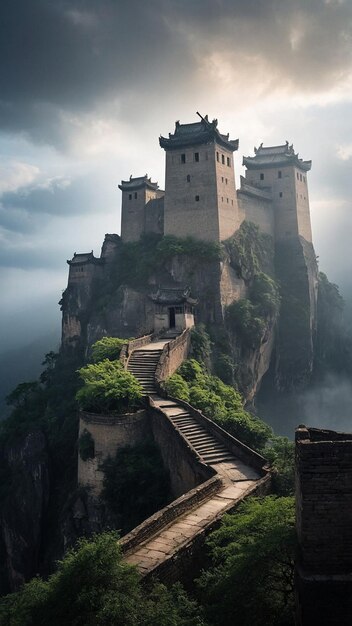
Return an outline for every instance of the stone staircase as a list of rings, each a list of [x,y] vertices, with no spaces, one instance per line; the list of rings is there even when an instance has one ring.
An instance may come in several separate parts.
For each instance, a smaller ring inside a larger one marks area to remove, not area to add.
[[[140,383],[146,396],[152,395],[150,396],[156,395],[155,380],[155,371],[163,348],[147,349],[142,349],[134,350],[128,362],[127,370],[133,374]]]
[[[229,450],[210,433],[186,410],[180,410],[180,406],[176,405],[178,412],[169,416],[173,424],[178,428],[181,433],[188,441],[206,464],[212,465],[228,461],[232,461],[234,457]],[[163,405],[163,409],[175,409],[175,403]]]

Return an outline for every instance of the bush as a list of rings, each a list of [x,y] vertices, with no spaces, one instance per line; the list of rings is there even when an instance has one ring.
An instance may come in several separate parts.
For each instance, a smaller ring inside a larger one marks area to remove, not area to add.
[[[240,299],[227,307],[226,315],[227,321],[230,325],[231,329],[239,335],[240,340],[246,347],[254,349],[259,345],[263,337],[266,326],[265,320],[259,317],[259,313],[258,308],[253,305],[248,299]]]
[[[216,422],[232,435],[253,448],[262,451],[267,441],[272,435],[272,429],[261,420],[244,410],[242,397],[234,388],[227,385],[215,376],[208,375],[199,363],[192,358],[183,363],[176,373],[167,380],[165,386],[167,391],[177,398],[184,399],[188,396],[190,404],[201,411],[208,417]],[[183,397],[177,395],[179,391]]]
[[[133,447],[127,446],[117,451],[115,458],[109,458],[101,466],[104,472],[102,497],[111,509],[117,516],[117,525],[125,533],[135,527],[145,519],[166,505],[169,500],[169,475],[164,467],[161,455],[156,445],[152,442],[147,442]]]
[[[252,303],[257,306],[257,311],[263,316],[269,316],[276,317],[278,313],[280,305],[280,300],[279,289],[275,281],[266,274],[261,272],[254,277],[252,285],[250,289],[249,296]]]
[[[293,626],[295,622],[294,617],[294,558],[296,542],[294,524],[294,498],[280,498],[269,496],[263,499],[253,498],[247,500],[239,506],[236,513],[224,517],[220,529],[211,534],[208,540],[212,559],[211,567],[203,573],[199,581],[201,598],[206,606],[209,622],[214,626],[231,626],[235,624],[246,626]]]
[[[46,581],[36,578],[24,585],[21,591],[7,596],[0,601],[0,626],[7,626],[111,626],[153,626],[157,623],[161,626],[203,626],[198,607],[195,602],[189,599],[179,584],[169,590],[161,584],[152,585],[148,590],[142,587],[140,577],[135,568],[123,561],[117,535],[113,533],[104,533],[95,536],[93,540],[81,539],[76,549],[70,551],[58,566],[58,571]]]
[[[115,337],[103,337],[103,338],[94,343],[91,348],[91,361],[94,363],[107,359],[111,361],[116,360],[119,358],[122,347],[130,340],[126,339],[123,339]]]
[[[204,324],[198,324],[197,327],[191,328],[191,352],[193,357],[198,361],[202,363],[206,363],[209,361],[211,353],[211,343],[210,338],[205,328]]]
[[[125,370],[120,362],[116,361],[109,361],[107,359],[95,364],[90,364],[80,369],[79,374],[84,383],[83,387],[77,392],[76,397],[82,409],[93,412],[102,413],[124,413],[133,411],[139,406],[142,396],[142,389],[138,381],[132,374]]]

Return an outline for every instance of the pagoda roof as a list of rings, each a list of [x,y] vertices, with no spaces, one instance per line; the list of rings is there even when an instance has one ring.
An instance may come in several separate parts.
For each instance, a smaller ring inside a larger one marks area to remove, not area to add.
[[[152,182],[150,177],[146,174],[145,176],[137,177],[133,178],[131,174],[129,181],[122,180],[118,187],[123,191],[132,191],[140,189],[146,187],[153,190],[158,190],[158,182]]]
[[[293,165],[304,171],[309,171],[311,168],[311,161],[304,161],[294,151],[293,144],[289,145],[288,140],[285,144],[277,146],[272,146],[264,147],[262,143],[258,148],[254,148],[255,156],[253,157],[243,157],[243,164],[249,169],[258,169],[289,166]]]
[[[197,300],[191,297],[191,287],[167,287],[165,288],[159,287],[157,291],[149,297],[155,302],[159,304],[166,305],[176,305],[180,304],[187,303],[194,305],[197,304]]]
[[[229,140],[229,134],[225,135],[221,134],[218,129],[218,120],[215,119],[211,122],[209,122],[207,114],[204,118],[200,116],[201,118],[199,122],[183,124],[176,120],[174,134],[170,133],[168,138],[160,136],[159,141],[160,146],[166,150],[180,149],[180,148],[209,143],[216,143],[233,152],[238,149],[239,140]]]
[[[260,188],[250,183],[242,176],[240,176],[240,189],[236,192],[239,194],[244,194],[267,201],[272,202],[272,196],[270,187]]]
[[[78,253],[78,255],[75,251],[73,258],[71,260],[67,260],[68,265],[80,265],[92,263],[93,264],[100,264],[104,263],[104,259],[98,258],[94,256],[93,251],[92,251],[88,253]]]

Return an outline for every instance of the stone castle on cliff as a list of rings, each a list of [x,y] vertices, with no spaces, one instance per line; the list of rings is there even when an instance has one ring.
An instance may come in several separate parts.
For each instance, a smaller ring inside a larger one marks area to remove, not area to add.
[[[63,316],[63,346],[73,346],[80,342],[85,348],[104,335],[125,337],[138,336],[148,332],[175,328],[181,330],[196,323],[224,325],[227,306],[248,294],[248,283],[226,259],[203,266],[197,265],[191,268],[187,260],[176,256],[160,271],[150,276],[144,285],[122,284],[114,295],[107,293],[112,264],[122,264],[126,262],[121,251],[124,245],[139,241],[142,236],[151,234],[193,239],[216,243],[230,239],[245,221],[254,223],[261,232],[271,236],[276,250],[281,256],[275,271],[280,282],[300,285],[296,298],[309,313],[300,331],[305,347],[304,363],[298,354],[299,368],[304,376],[311,371],[316,320],[317,270],[311,232],[307,177],[312,162],[302,160],[288,142],[278,146],[266,147],[262,144],[254,150],[254,155],[243,158],[245,176],[241,178],[240,188],[236,191],[233,155],[240,143],[219,132],[217,121],[200,116],[199,121],[188,124],[176,123],[174,132],[159,139],[160,146],[165,150],[166,162],[165,192],[147,175],[123,180],[119,186],[122,192],[121,235],[106,235],[99,259],[91,253],[75,254],[69,262],[69,281],[62,300]],[[256,354],[254,368],[253,393],[264,372],[268,369],[274,342],[270,341]],[[96,287],[105,284],[104,306],[100,306],[102,289]]]

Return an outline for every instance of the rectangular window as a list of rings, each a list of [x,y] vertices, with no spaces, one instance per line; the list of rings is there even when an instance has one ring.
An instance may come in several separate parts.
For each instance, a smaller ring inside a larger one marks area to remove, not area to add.
[[[216,158],[219,163],[219,152],[216,152]]]
[[[278,173],[278,178],[281,179],[282,177],[282,171],[279,170]]]
[[[195,201],[197,201],[198,202],[200,198],[199,195],[196,195],[195,197]]]
[[[134,198],[137,199],[137,192],[134,193]]]
[[[189,174],[188,174],[186,178],[187,182],[190,182],[191,178]]]
[[[181,154],[181,163],[184,163],[182,164],[186,163],[186,156],[185,154]]]
[[[302,174],[300,174],[300,181],[302,181]]]
[[[306,182],[306,178],[304,176],[303,178],[303,182],[305,183]]]
[[[222,184],[224,181],[224,177],[221,177]]]
[[[264,180],[264,173],[260,173],[260,180]]]
[[[129,200],[132,200],[132,194],[129,194]]]
[[[221,158],[222,165],[223,164],[225,164],[225,157],[222,153]]]
[[[229,203],[229,198],[227,198],[227,203]]]
[[[283,197],[283,193],[281,191],[279,194],[280,199],[281,198]]]
[[[299,173],[297,172],[296,176],[297,174],[297,180],[299,180]]]
[[[227,166],[231,167],[229,166],[231,166],[231,162],[230,157],[227,157]]]
[[[194,156],[195,162],[199,162],[199,154],[197,151],[195,154],[194,152]]]
[[[228,179],[226,177],[225,182],[227,185],[228,183]]]

